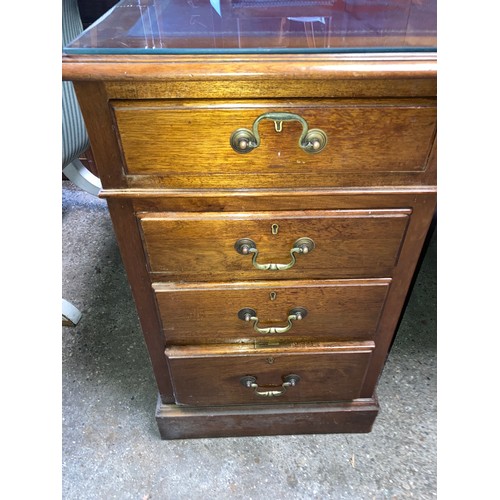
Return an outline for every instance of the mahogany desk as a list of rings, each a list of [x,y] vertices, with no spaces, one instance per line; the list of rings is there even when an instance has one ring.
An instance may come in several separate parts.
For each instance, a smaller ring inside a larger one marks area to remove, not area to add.
[[[397,327],[409,286],[436,207],[436,6],[432,0],[386,2],[319,0],[170,0],[123,0],[63,51],[63,79],[73,81],[90,136],[92,148],[135,302],[159,391],[156,419],[163,439],[307,433],[369,432],[378,411],[376,386]]]

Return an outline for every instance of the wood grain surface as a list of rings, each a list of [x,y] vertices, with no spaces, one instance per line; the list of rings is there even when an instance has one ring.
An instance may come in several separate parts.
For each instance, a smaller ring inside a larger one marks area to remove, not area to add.
[[[170,55],[63,55],[63,78],[73,80],[88,129],[93,153],[138,311],[160,395],[156,419],[163,439],[177,438],[336,432],[369,432],[378,410],[374,392],[398,325],[411,281],[436,205],[436,112],[437,66],[435,54],[383,53],[376,54]],[[233,152],[228,139],[237,128],[251,129],[255,119],[267,111],[284,111],[302,115],[310,128],[320,128],[328,135],[328,146],[319,154],[304,153],[297,145],[302,128],[298,122],[285,122],[280,133],[268,119],[260,123],[261,146],[247,155]],[[237,253],[234,246],[239,238],[251,238],[259,248],[258,263],[288,263],[293,242],[302,237],[313,238],[316,247],[287,271],[269,272],[253,269],[251,256]],[[236,315],[242,307],[254,308],[263,327],[284,325],[290,308],[307,307],[308,315],[284,335],[264,339]],[[263,397],[239,383],[242,376],[253,375],[262,389],[279,389],[287,374],[299,374],[300,382],[280,396]],[[271,232],[273,223],[280,227],[276,235]]]
[[[213,347],[177,347],[167,348],[166,352],[174,382],[175,403],[193,406],[272,403],[281,402],[312,402],[350,400],[358,398],[374,344],[367,342],[345,345],[323,344],[283,346],[276,348],[255,348],[246,346],[233,347],[229,346]],[[244,376],[254,376],[262,390],[279,388],[288,374],[297,374],[301,381],[294,387],[289,388],[283,395],[271,398],[258,395],[254,390],[243,386],[239,380]]]
[[[281,182],[276,185],[289,186],[291,176],[296,180],[311,173],[318,175],[340,174],[346,172],[370,173],[379,172],[424,172],[426,168],[436,129],[436,114],[435,101],[425,100],[408,102],[350,101],[316,101],[288,102],[271,101],[263,103],[252,101],[211,102],[201,101],[192,102],[138,101],[115,102],[113,107],[125,160],[126,172],[131,175],[144,174],[195,176],[227,175],[249,176],[249,184],[253,183],[252,178],[262,174],[280,174]],[[260,146],[251,152],[243,154],[235,152],[230,145],[231,134],[241,128],[252,130],[253,123],[260,116],[270,112],[283,112],[296,114],[305,119],[309,129],[320,129],[328,136],[328,143],[321,152],[314,154],[303,151],[298,144],[303,128],[298,121],[284,122],[282,132],[276,132],[273,121],[266,119],[259,122]]]
[[[335,211],[260,212],[219,214],[215,213],[151,213],[141,214],[139,219],[148,256],[150,269],[155,281],[168,277],[173,280],[202,281],[230,281],[252,279],[292,279],[366,277],[389,277],[397,261],[399,250],[411,212],[408,208],[399,210]],[[296,240],[304,237],[311,238],[315,244],[314,251],[296,256],[296,263],[292,268],[282,271],[260,270],[253,267],[251,255],[241,255],[235,249],[235,243],[242,238],[251,238],[259,249],[258,264],[291,262],[290,252]],[[272,234],[273,223],[280,227],[277,235]]]
[[[163,325],[163,329],[168,345],[201,344],[226,342],[241,343],[284,343],[292,341],[331,340],[370,340],[374,337],[386,295],[390,284],[390,280],[349,280],[319,281],[290,281],[243,283],[178,284],[159,283],[153,284]],[[243,308],[253,308],[259,319],[258,328],[264,328],[287,326],[288,313],[296,307],[307,309],[307,315],[300,321],[295,320],[289,332],[266,334],[255,332],[252,322],[242,321],[237,314]]]

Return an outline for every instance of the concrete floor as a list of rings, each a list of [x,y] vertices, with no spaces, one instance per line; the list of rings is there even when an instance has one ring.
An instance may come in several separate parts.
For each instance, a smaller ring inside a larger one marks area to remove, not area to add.
[[[64,499],[134,499],[249,499],[428,499],[436,496],[436,231],[427,250],[395,341],[379,384],[378,394],[381,409],[371,434],[290,436],[161,441],[155,423],[156,389],[140,327],[112,229],[106,203],[63,181],[62,192],[63,226],[63,296],[80,308],[84,316],[77,327],[62,327],[62,397],[63,403],[62,494]]]

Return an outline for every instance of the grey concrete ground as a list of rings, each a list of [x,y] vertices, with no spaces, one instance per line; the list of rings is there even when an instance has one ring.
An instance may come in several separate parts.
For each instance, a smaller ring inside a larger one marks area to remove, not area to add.
[[[113,233],[106,203],[79,190],[63,181],[62,194],[63,260],[63,295],[83,311],[82,321],[74,328],[62,327],[62,374],[63,422],[62,451],[63,499],[104,499],[220,499],[428,499],[436,496],[436,232],[429,245],[378,389],[381,410],[371,434],[290,436],[161,441],[155,423],[156,388],[135,309]]]

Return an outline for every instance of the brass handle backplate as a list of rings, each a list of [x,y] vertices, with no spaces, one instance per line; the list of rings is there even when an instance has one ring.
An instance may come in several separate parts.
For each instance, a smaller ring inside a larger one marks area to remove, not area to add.
[[[256,395],[263,397],[277,397],[282,396],[286,392],[288,388],[296,386],[300,382],[300,377],[295,374],[289,374],[283,378],[283,383],[279,386],[262,386],[262,387],[257,384],[257,378],[254,376],[245,376],[240,379],[240,383],[246,388],[253,389]],[[266,390],[259,390],[264,389]]]
[[[244,128],[238,129],[231,134],[230,141],[231,147],[238,153],[248,153],[260,146],[260,136],[258,130],[259,122],[265,119],[274,121],[275,129],[279,134],[282,130],[282,124],[286,121],[299,121],[302,125],[302,132],[298,142],[299,147],[308,153],[318,153],[324,149],[327,143],[327,136],[325,132],[319,129],[309,129],[306,120],[298,114],[283,112],[270,112],[258,116],[254,122],[251,130]]]
[[[315,244],[313,240],[307,237],[302,237],[295,241],[291,250],[290,251],[291,261],[286,264],[273,263],[261,264],[257,262],[257,260],[259,253],[255,242],[248,238],[239,239],[234,246],[237,252],[243,255],[253,254],[252,263],[255,268],[261,270],[279,271],[288,269],[294,266],[296,262],[296,258],[295,254],[306,254],[310,252],[315,248]]]
[[[238,313],[238,318],[247,322],[253,321],[253,328],[257,333],[264,334],[282,334],[287,332],[293,327],[293,322],[302,320],[307,314],[307,310],[301,307],[297,307],[290,310],[287,319],[287,325],[282,327],[271,327],[263,328],[259,327],[259,319],[255,310],[251,308],[243,308]]]

